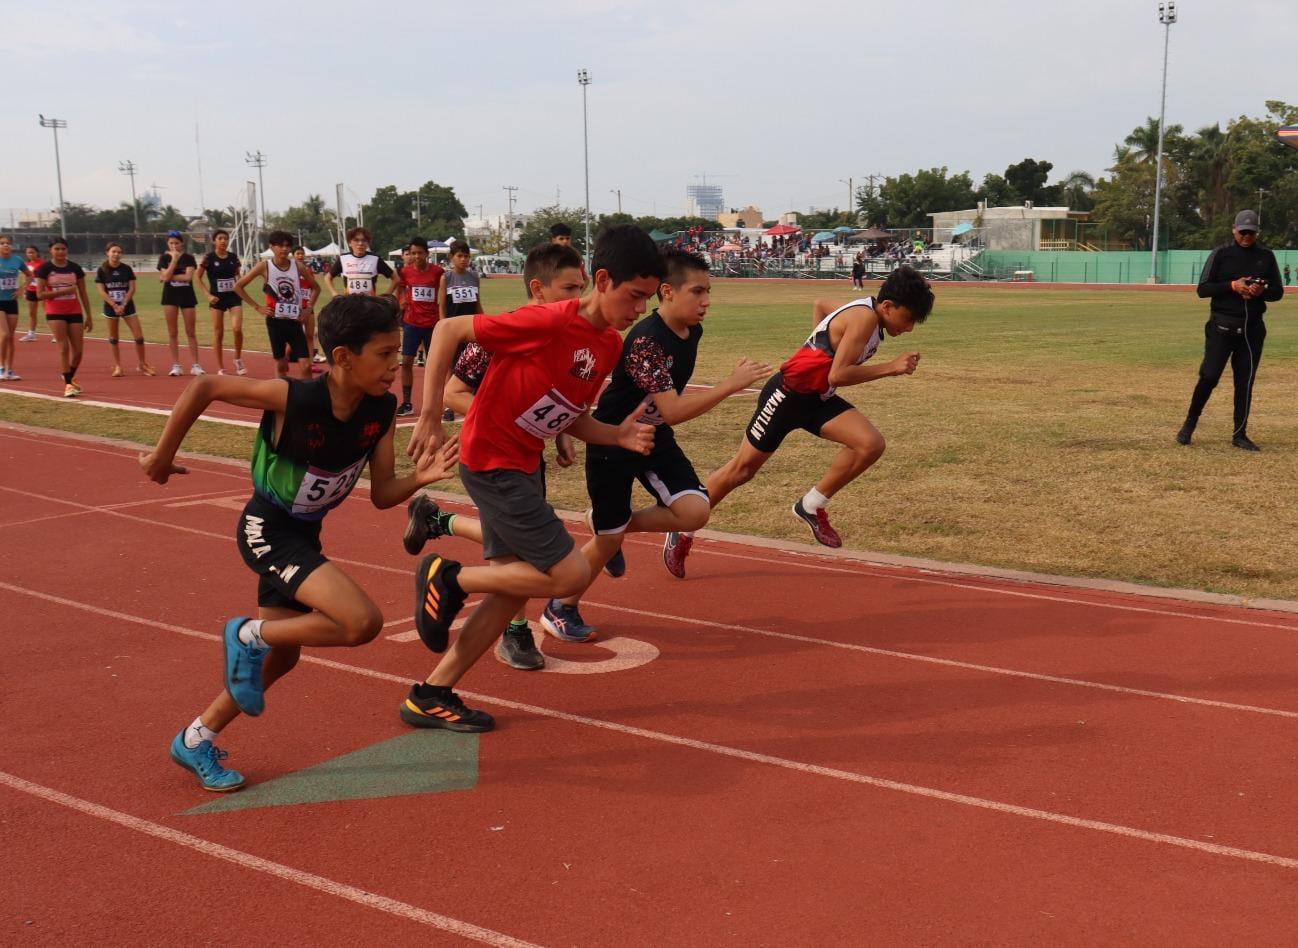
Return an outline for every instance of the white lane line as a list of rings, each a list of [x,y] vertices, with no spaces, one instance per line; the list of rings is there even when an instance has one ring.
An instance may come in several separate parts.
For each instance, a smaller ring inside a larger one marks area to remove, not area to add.
[[[643,616],[648,618],[752,634],[838,649],[1004,676],[1177,702],[1185,704],[1288,718],[1298,718],[1298,712],[1132,688],[1108,683],[1043,674],[880,648],[729,623],[671,615],[591,600],[583,600],[584,605]],[[21,493],[44,500],[76,506],[85,510],[207,537],[226,542],[235,542],[231,536],[78,503],[60,498],[35,494],[0,485],[0,490]],[[332,562],[408,576],[411,570],[339,557],[331,557]],[[398,642],[411,642],[418,638],[417,631],[412,629],[385,637]],[[466,617],[459,617],[452,629],[461,628]],[[1278,626],[1291,632],[1295,629]]]
[[[963,806],[1124,837],[1289,869],[1298,869],[1298,859],[1145,830],[1139,828],[1048,811],[813,764],[600,719],[593,718],[473,692],[464,691],[463,696],[495,706],[731,758]],[[108,609],[0,582],[0,588],[99,616],[119,619],[133,626],[146,626],[175,632],[190,637],[219,642],[220,636]],[[348,673],[405,686],[410,679],[374,669],[303,654],[301,661]]]
[[[479,599],[465,603],[459,614],[450,627],[451,631],[457,631],[463,627],[467,621],[472,610],[483,602]],[[389,641],[404,643],[419,641],[419,634],[417,628],[412,628],[407,631],[386,636]],[[398,619],[384,624],[411,624],[414,620],[412,616],[407,618]]]
[[[6,529],[60,519],[82,516],[90,512],[78,509],[56,514],[51,514],[10,522],[0,522],[0,527]],[[104,510],[114,510],[156,504],[163,504],[168,507],[183,506],[179,503],[164,503],[168,498],[156,497],[151,499],[104,505],[99,509]],[[194,505],[213,502],[215,500],[229,496],[229,490],[219,492],[187,495],[189,499],[185,504]]]
[[[6,388],[0,390],[0,394],[4,394],[41,400],[139,413],[161,416],[170,416],[171,409],[87,399],[79,396],[74,399],[51,394]],[[199,420],[247,428],[258,428],[260,422],[203,414]]]
[[[146,450],[143,446],[132,448],[115,448],[89,444],[80,438],[71,437],[66,433],[49,430],[51,437],[59,440],[42,439],[25,436],[5,426],[4,422],[0,422],[0,438],[31,443],[46,447],[56,447],[71,450],[81,450],[91,453],[101,454],[120,459],[137,459]],[[249,478],[246,472],[236,473],[231,470],[221,470],[205,467],[194,470],[207,475],[234,479],[249,483]],[[186,461],[185,465],[193,468],[193,461]],[[232,459],[232,463],[238,463]]]
[[[235,849],[70,795],[0,770],[0,784],[12,789],[100,820],[237,865],[242,868],[266,874],[341,899],[487,945],[514,948],[531,948],[532,944],[504,934],[343,883]]]
[[[815,552],[799,553],[774,549],[767,555],[742,554],[708,548],[711,543],[728,543],[738,545],[737,541],[709,540],[707,544],[696,546],[694,553],[761,563],[770,565],[775,558],[784,566],[861,577],[890,579],[895,581],[969,590],[992,595],[1016,597],[1103,609],[1260,628],[1269,628],[1298,633],[1298,626],[1250,619],[1243,619],[1119,603],[1102,602],[1077,597],[1012,589],[943,578],[933,578],[917,575],[911,567],[862,563],[858,568],[836,566],[817,561]],[[62,445],[74,450],[89,450],[120,457],[129,455],[127,451],[116,452],[100,448],[87,447],[71,439],[66,439]],[[50,442],[23,437],[4,431],[2,436],[46,445]],[[204,469],[204,473],[247,480],[245,476]],[[469,510],[473,505],[468,497],[453,501]],[[347,563],[379,569],[389,569],[368,563],[339,560]],[[655,541],[633,540],[636,544],[661,545]],[[366,490],[365,485],[357,485],[357,490]],[[1232,608],[1210,605],[1206,608]],[[59,437],[58,433],[51,432],[52,437]]]

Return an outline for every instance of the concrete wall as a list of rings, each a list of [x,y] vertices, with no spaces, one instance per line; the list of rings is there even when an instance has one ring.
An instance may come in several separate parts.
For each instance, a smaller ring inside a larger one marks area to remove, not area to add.
[[[1037,282],[1086,283],[1146,283],[1149,277],[1151,256],[1148,251],[1074,252],[1036,252],[992,249],[980,255],[976,262],[983,270],[1008,271],[1032,270]],[[1202,267],[1211,251],[1205,250],[1173,250],[1159,253],[1159,282],[1185,284],[1197,284]],[[1298,271],[1298,250],[1274,250],[1281,270],[1288,263],[1292,271]],[[1294,274],[1292,285],[1298,285],[1298,273]]]

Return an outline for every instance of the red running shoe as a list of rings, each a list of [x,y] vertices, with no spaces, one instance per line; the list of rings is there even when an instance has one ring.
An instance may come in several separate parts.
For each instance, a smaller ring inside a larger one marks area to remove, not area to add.
[[[663,561],[668,571],[674,576],[681,579],[685,578],[685,560],[691,550],[693,542],[692,537],[682,533],[671,532],[667,534],[663,548]]]
[[[820,508],[813,514],[806,511],[800,498],[792,507],[792,512],[801,520],[808,525],[816,541],[822,545],[833,548],[838,548],[842,546],[840,535],[830,526],[825,508]]]

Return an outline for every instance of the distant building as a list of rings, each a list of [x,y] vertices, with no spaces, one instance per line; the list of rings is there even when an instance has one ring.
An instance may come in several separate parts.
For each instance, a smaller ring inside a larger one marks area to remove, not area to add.
[[[761,209],[749,204],[747,207],[719,214],[716,219],[722,228],[753,228],[760,227],[764,219]]]
[[[800,225],[800,213],[795,211],[791,211],[780,214],[776,222],[781,225],[787,225],[796,226]]]
[[[946,243],[952,239],[951,229],[966,223],[982,231],[983,246],[991,250],[1082,250],[1093,249],[1078,241],[1079,226],[1089,220],[1089,212],[1071,210],[1066,207],[1036,207],[1029,201],[1020,206],[1004,207],[988,207],[982,204],[972,209],[928,214],[933,222],[933,241]]]
[[[467,217],[464,221],[466,239],[471,243],[476,240],[481,240],[497,234],[504,235],[508,228],[509,220],[508,215],[501,214],[481,217]],[[529,223],[531,215],[523,213],[514,213],[513,218],[515,241]]]
[[[699,184],[687,186],[686,216],[697,217],[709,220],[716,221],[724,209],[723,190],[720,185]]]

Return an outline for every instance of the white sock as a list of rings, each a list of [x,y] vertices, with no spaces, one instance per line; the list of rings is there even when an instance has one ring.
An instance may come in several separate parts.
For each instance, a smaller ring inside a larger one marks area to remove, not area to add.
[[[268,647],[261,634],[262,619],[248,620],[239,630],[238,635],[240,642],[246,645],[260,649],[264,649]]]
[[[196,749],[202,741],[209,741],[214,742],[218,736],[218,732],[211,730],[203,725],[200,717],[195,719],[185,730],[183,740],[185,747],[189,749]]]
[[[806,493],[802,499],[803,508],[809,513],[813,514],[828,504],[830,499],[813,487],[813,488]]]
[[[692,538],[696,535],[694,531],[681,531],[680,536]]]

